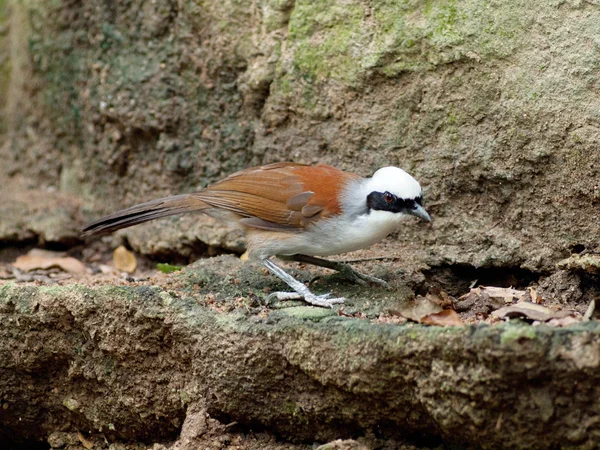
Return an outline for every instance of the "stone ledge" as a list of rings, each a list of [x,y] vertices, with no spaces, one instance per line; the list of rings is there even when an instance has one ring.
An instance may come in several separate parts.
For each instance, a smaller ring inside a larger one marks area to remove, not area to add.
[[[22,287],[11,284],[0,287],[0,416],[3,435],[45,439],[55,431],[90,430],[103,433],[110,440],[157,442],[177,438],[189,407],[203,406],[210,415],[265,429],[294,442],[326,441],[372,433],[391,439],[408,436],[436,441],[493,448],[550,448],[567,444],[591,448],[600,438],[598,391],[600,375],[600,326],[597,321],[561,329],[512,323],[491,327],[439,328],[410,325],[382,325],[363,320],[332,316],[305,320],[278,311],[261,318],[239,308],[227,313],[217,313],[171,291],[147,287]]]

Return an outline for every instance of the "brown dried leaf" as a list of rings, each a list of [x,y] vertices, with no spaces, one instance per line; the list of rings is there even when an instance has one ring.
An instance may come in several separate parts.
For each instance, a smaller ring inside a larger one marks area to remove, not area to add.
[[[59,253],[36,249],[34,249],[25,255],[18,257],[14,263],[12,263],[13,267],[23,271],[30,271],[38,269],[44,269],[57,268],[71,273],[82,274],[86,272],[86,266],[78,260],[72,257],[59,256]]]
[[[438,288],[433,288],[427,293],[426,298],[436,303],[443,308],[452,308],[453,306],[454,298],[450,296],[445,292]]]
[[[543,306],[528,302],[521,302],[517,304],[504,307],[492,312],[492,315],[501,318],[525,318],[536,321],[546,321],[552,318],[553,314],[551,310]]]
[[[77,434],[77,436],[79,440],[84,447],[89,450],[93,448],[95,444],[91,441],[85,438],[82,434],[82,433],[78,431]]]
[[[508,303],[513,303],[514,300],[523,296],[526,291],[519,291],[511,288],[489,287],[480,286],[480,287],[470,289],[468,293],[461,296],[454,304],[454,309],[458,311],[464,311],[471,310],[488,314],[491,311],[502,307]]]
[[[518,300],[524,297],[527,291],[512,289],[514,288],[489,287],[481,287],[491,298],[496,299],[502,300],[506,303],[512,303],[516,299]]]
[[[136,271],[137,265],[137,261],[133,253],[129,251],[123,246],[120,246],[114,250],[113,255],[113,263],[116,269],[128,273],[132,273]]]
[[[539,304],[543,303],[543,299],[541,295],[538,294],[534,287],[528,287],[527,290],[528,293],[532,303]]]
[[[463,326],[464,324],[460,317],[455,311],[450,309],[446,309],[437,313],[430,314],[421,318],[420,323],[428,325],[445,326]]]
[[[420,322],[422,318],[428,315],[437,313],[442,311],[442,307],[430,298],[429,297],[418,296],[416,299],[405,303],[399,310],[389,311],[394,314],[399,315],[415,322]]]

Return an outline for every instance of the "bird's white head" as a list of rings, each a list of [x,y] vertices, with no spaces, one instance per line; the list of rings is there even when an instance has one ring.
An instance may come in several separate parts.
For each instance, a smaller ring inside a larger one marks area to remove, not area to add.
[[[383,192],[387,191],[402,199],[414,199],[422,195],[422,189],[418,181],[414,179],[411,175],[398,167],[388,166],[380,169],[375,172],[368,184],[373,191],[378,191]]]
[[[376,171],[372,178],[366,180],[362,187],[362,191],[366,198],[367,206],[368,210],[385,211],[396,214],[407,214],[416,216],[427,221],[431,221],[430,216],[423,207],[422,189],[419,183],[413,177],[403,170],[399,168],[390,166],[382,168]]]

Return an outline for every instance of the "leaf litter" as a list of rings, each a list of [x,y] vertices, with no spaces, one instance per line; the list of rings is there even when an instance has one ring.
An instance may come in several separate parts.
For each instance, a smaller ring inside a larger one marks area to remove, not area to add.
[[[378,322],[401,324],[407,321],[428,325],[444,327],[483,323],[491,324],[513,319],[523,320],[535,325],[543,323],[549,326],[562,327],[591,319],[595,311],[595,302],[591,302],[586,313],[565,308],[566,304],[548,304],[549,300],[539,293],[535,286],[520,290],[512,287],[477,286],[475,281],[466,294],[456,297],[452,296],[438,288],[433,288],[424,296],[419,296],[400,307],[379,316]],[[6,280],[40,285],[73,283],[72,279],[94,285],[110,283],[132,285],[137,284],[167,286],[170,282],[166,274],[180,270],[182,266],[151,263],[141,258],[141,268],[135,255],[123,246],[108,254],[105,243],[100,247],[88,246],[76,254],[85,262],[66,253],[35,249],[18,257],[11,263],[0,265],[0,286]],[[139,276],[133,278],[130,274],[137,272]],[[339,315],[347,315],[341,310]]]
[[[453,308],[454,299],[444,292],[438,289],[434,289],[425,296],[418,296],[413,300],[405,303],[400,309],[390,311],[392,314],[401,316],[414,322],[428,325],[443,326],[461,326],[465,324]]]
[[[74,274],[84,274],[87,270],[85,265],[74,257],[66,256],[62,253],[38,249],[33,249],[25,255],[19,256],[11,265],[20,271],[29,272],[36,270],[45,270],[55,268]]]
[[[533,324],[543,323],[555,327],[562,327],[588,320],[591,316],[596,304],[592,301],[585,316],[571,309],[553,309],[541,304],[546,301],[533,286],[523,290],[492,286],[480,286],[471,288],[469,292],[457,298],[453,297],[438,289],[432,291],[423,296],[418,296],[413,300],[405,303],[401,308],[390,311],[392,315],[396,315],[420,324],[440,326],[460,326],[469,323],[475,323],[484,322],[492,324],[502,320],[520,319]]]
[[[122,244],[113,251],[113,265],[117,270],[131,274],[135,272],[137,268],[137,261],[135,255],[124,247]]]

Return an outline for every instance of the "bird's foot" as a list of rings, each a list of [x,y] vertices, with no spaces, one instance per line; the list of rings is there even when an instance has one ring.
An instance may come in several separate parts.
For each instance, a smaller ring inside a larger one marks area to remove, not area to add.
[[[274,298],[280,301],[289,300],[303,300],[308,303],[317,306],[330,308],[335,304],[343,303],[346,299],[344,298],[329,298],[331,294],[316,295],[312,293],[302,294],[295,292],[274,292],[267,296],[266,301],[268,302]]]
[[[365,286],[370,283],[382,286],[387,288],[390,285],[385,281],[376,277],[361,273],[356,271],[349,266],[348,265],[344,265],[339,272],[343,276],[351,281],[363,286]]]
[[[335,304],[342,303],[346,300],[343,298],[329,298],[330,294],[318,295],[313,294],[305,285],[294,278],[276,265],[268,259],[266,259],[261,263],[270,271],[281,279],[292,288],[295,292],[276,292],[271,294],[267,297],[267,301],[273,298],[280,300],[302,299],[308,303],[316,306],[327,307],[331,308]]]

